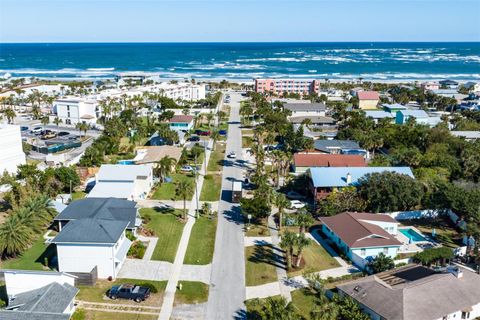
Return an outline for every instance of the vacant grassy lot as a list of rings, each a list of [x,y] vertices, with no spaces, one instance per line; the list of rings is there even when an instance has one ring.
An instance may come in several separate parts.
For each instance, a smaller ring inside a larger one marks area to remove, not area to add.
[[[215,150],[211,153],[208,165],[207,166],[207,170],[211,172],[217,172],[221,171],[223,162],[225,156],[225,152],[226,144],[222,143],[216,143],[216,145]]]
[[[209,289],[208,285],[201,282],[187,281],[180,281],[176,291],[175,296],[174,304],[190,304],[203,303],[208,300]],[[181,284],[182,289],[179,290]]]
[[[117,285],[127,283],[140,285],[148,283],[156,288],[158,292],[152,294],[147,300],[142,302],[141,305],[156,306],[161,305],[167,281],[153,281],[130,279],[117,279],[114,281],[102,280],[98,280],[96,285],[92,287],[88,286],[79,286],[80,290],[76,298],[78,300],[90,302],[110,303],[117,304],[124,304],[139,305],[136,302],[123,299],[112,300],[106,296],[107,292],[113,285]]]
[[[171,262],[173,263],[177,250],[178,246],[183,230],[184,225],[180,218],[182,215],[182,211],[177,209],[175,210],[158,210],[151,208],[140,208],[140,213],[145,222],[145,227],[154,232],[155,236],[159,238],[151,259]]]
[[[304,262],[303,268],[295,269],[288,272],[288,275],[291,277],[301,275],[304,271],[313,272],[339,267],[340,266],[338,262],[320,245],[313,241],[312,241],[310,245],[304,249],[302,254]]]
[[[210,219],[205,217],[198,218],[193,227],[189,241],[187,251],[184,260],[184,264],[190,264],[203,265],[211,263],[213,258],[216,230],[216,219]]]
[[[222,175],[217,173],[213,174],[209,173],[205,177],[200,195],[200,201],[208,201],[212,202],[215,201],[219,201],[221,192]]]
[[[272,282],[277,281],[277,276],[275,264],[275,260],[279,258],[278,257],[279,252],[275,252],[270,246],[253,246],[245,248],[246,266],[246,286],[255,286]]]
[[[16,258],[7,260],[0,262],[0,268],[5,269],[37,270],[43,270],[43,265],[45,261],[45,257],[48,257],[50,263],[52,258],[55,254],[55,249],[53,245],[48,247],[44,244],[43,237],[38,238],[30,248],[21,255]]]
[[[167,182],[162,183],[161,185],[157,187],[152,196],[151,199],[158,200],[184,200],[176,195],[176,183],[180,181],[189,181],[192,185],[192,191],[194,184],[194,176],[191,174],[176,173],[171,175],[172,181],[167,183]],[[188,201],[192,199],[193,195],[193,191],[187,198]]]

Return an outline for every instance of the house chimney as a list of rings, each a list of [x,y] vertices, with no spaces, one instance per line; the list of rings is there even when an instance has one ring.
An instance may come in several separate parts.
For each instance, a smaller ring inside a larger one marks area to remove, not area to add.
[[[351,184],[352,180],[351,174],[349,173],[347,173],[346,178],[346,182],[347,184]]]

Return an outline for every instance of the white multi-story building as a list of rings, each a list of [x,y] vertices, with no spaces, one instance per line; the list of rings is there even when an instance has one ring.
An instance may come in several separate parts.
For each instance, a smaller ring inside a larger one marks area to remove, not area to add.
[[[20,127],[17,125],[0,124],[0,168],[0,175],[5,171],[9,173],[15,173],[17,170],[17,166],[21,165],[26,163],[26,158],[22,148],[22,140],[20,132]]]
[[[63,124],[70,125],[75,125],[83,122],[92,125],[96,124],[97,120],[100,116],[100,112],[97,100],[88,98],[78,97],[68,97],[54,101],[54,111],[57,115],[59,119],[61,119]]]

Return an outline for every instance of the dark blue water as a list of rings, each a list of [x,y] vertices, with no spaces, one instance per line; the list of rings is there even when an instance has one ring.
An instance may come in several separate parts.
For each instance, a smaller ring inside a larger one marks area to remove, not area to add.
[[[0,44],[0,75],[8,72],[14,76],[67,77],[89,78],[94,77],[109,77],[122,72],[143,72],[165,78],[179,77],[239,79],[251,79],[255,77],[273,77],[355,79],[359,77],[376,80],[389,79],[432,79],[447,78],[465,80],[480,80],[480,43],[476,43],[156,43],[24,44]]]

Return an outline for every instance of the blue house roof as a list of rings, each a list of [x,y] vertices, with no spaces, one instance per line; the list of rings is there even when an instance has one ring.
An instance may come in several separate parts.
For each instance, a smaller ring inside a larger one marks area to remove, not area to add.
[[[314,187],[344,187],[356,184],[358,180],[367,174],[385,172],[385,171],[408,175],[414,179],[413,171],[408,167],[316,167],[314,168],[310,168],[310,174]],[[351,177],[351,182],[347,184],[347,176],[349,173]]]

